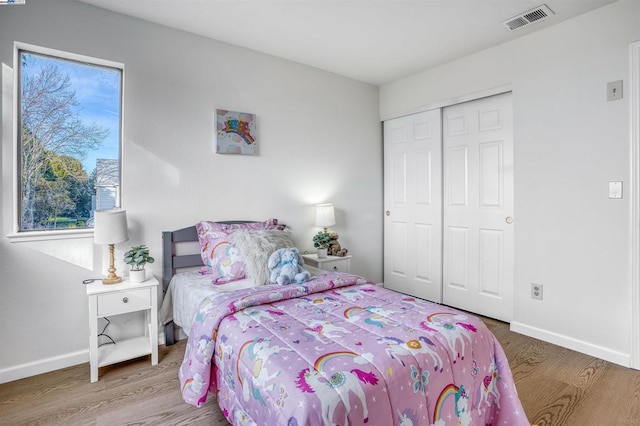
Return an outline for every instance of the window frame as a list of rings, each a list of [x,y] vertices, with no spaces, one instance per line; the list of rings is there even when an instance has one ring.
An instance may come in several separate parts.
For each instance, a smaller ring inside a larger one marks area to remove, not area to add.
[[[12,109],[13,115],[12,119],[13,131],[12,139],[13,151],[13,233],[7,236],[11,242],[49,240],[73,238],[92,238],[94,228],[65,228],[45,230],[21,230],[21,166],[21,155],[22,143],[19,128],[21,122],[20,65],[20,58],[21,52],[25,51],[36,54],[104,67],[120,70],[120,135],[118,143],[119,155],[119,168],[118,172],[119,186],[116,202],[116,208],[122,208],[123,163],[124,119],[125,112],[124,108],[125,86],[125,67],[123,63],[88,56],[26,43],[15,41],[13,56],[13,93],[12,100],[14,104]]]

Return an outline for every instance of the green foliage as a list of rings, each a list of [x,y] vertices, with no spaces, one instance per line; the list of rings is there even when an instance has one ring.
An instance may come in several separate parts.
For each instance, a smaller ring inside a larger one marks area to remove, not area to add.
[[[320,231],[313,238],[314,247],[317,248],[328,248],[330,245],[331,241],[330,234],[326,232]]]
[[[146,263],[152,263],[156,260],[153,257],[149,256],[149,249],[145,245],[133,246],[129,251],[124,254],[124,263],[130,265],[132,270],[143,270]]]
[[[86,225],[86,221],[91,215],[91,198],[93,191],[95,175],[89,176],[82,167],[82,163],[74,157],[56,154],[50,151],[45,151],[45,162],[43,166],[42,178],[37,181],[35,188],[34,210],[32,214],[33,222],[37,229],[68,228]]]

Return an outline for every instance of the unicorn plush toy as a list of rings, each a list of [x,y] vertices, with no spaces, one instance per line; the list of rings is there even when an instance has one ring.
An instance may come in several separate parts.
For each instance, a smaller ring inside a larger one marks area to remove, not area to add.
[[[281,248],[272,253],[268,260],[268,267],[271,272],[270,277],[270,282],[282,285],[293,283],[302,283],[307,281],[310,277],[310,273],[301,266],[305,263],[297,248]]]

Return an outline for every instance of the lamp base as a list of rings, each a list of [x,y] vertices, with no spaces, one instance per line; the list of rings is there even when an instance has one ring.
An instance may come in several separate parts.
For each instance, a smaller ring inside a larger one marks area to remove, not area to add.
[[[109,273],[107,277],[102,280],[103,284],[116,284],[122,282],[122,278],[115,274],[116,269],[114,265],[114,244],[109,244],[110,260],[110,266],[108,270]]]
[[[114,284],[121,283],[123,278],[116,276],[112,277],[107,277],[102,280],[102,283],[105,284]]]

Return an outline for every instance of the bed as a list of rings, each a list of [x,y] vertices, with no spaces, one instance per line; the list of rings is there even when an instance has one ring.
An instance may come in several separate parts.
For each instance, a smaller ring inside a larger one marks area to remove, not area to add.
[[[517,395],[507,360],[499,343],[481,320],[469,314],[385,289],[358,275],[320,271],[305,283],[280,286],[275,284],[257,285],[240,279],[216,286],[195,271],[177,272],[182,267],[202,267],[201,254],[177,255],[177,244],[199,239],[195,226],[163,234],[164,246],[163,285],[166,297],[175,301],[175,287],[195,283],[199,301],[186,318],[179,319],[189,337],[179,375],[183,400],[199,407],[210,397],[214,397],[228,421],[235,425],[425,425],[529,425]],[[167,328],[164,335],[173,337],[173,329]]]

